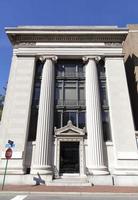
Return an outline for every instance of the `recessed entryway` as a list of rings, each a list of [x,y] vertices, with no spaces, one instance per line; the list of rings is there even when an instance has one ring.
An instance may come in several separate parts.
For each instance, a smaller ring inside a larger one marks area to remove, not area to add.
[[[79,142],[60,142],[60,174],[69,173],[79,173],[80,171],[79,153]]]

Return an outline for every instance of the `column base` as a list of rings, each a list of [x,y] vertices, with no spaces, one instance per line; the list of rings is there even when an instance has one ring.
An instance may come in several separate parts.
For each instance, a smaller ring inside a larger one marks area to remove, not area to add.
[[[31,169],[31,173],[29,174],[34,174],[37,175],[35,174],[40,175],[52,175],[53,177],[53,171],[51,166],[33,166]]]
[[[109,173],[107,167],[103,166],[98,166],[100,167],[88,167],[88,174],[91,175],[108,175]]]

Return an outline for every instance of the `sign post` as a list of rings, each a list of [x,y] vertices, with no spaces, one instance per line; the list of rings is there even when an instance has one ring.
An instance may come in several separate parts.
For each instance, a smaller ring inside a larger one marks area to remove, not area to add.
[[[8,164],[8,160],[7,158],[6,163],[4,174],[3,182],[2,186],[2,190],[3,190],[5,182],[6,173]]]
[[[12,149],[10,147],[6,150],[5,155],[6,159],[6,163],[4,175],[2,187],[2,191],[4,188],[4,187],[6,175],[8,163],[8,160],[11,159],[12,155]]]

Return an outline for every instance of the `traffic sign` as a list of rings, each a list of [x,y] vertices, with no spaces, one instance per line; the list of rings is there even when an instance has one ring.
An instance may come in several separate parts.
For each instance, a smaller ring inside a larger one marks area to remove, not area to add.
[[[8,147],[13,148],[15,147],[15,144],[14,144],[11,146],[8,142],[5,146],[5,148],[10,148]]]
[[[11,159],[12,155],[12,149],[10,148],[8,148],[5,153],[5,156],[7,160],[10,159]]]
[[[14,141],[10,140],[8,140],[8,143],[4,146],[7,148],[14,148],[15,146],[15,145]]]

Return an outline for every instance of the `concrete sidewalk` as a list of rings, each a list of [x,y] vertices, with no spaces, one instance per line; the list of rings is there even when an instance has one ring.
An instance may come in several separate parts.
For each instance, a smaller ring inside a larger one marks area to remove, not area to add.
[[[30,192],[28,193],[34,192],[38,192],[55,193],[138,193],[138,187],[134,187],[120,186],[54,186],[38,185],[34,186],[30,185],[5,185],[4,188],[3,192]],[[0,188],[0,192],[2,192],[1,186]]]

